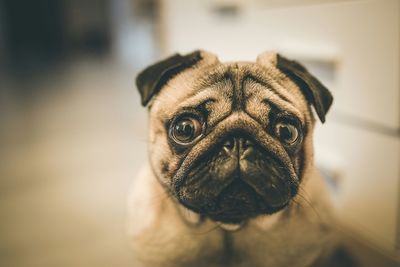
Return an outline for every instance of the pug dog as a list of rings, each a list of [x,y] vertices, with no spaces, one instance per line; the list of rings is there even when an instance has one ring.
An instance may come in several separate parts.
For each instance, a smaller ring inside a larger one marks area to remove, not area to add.
[[[328,194],[313,161],[313,129],[316,122],[312,108],[322,123],[334,99],[327,88],[298,63],[273,52],[266,52],[258,56],[256,62],[235,62],[221,63],[215,55],[205,51],[195,51],[186,55],[176,54],[148,67],[137,76],[136,84],[140,93],[142,106],[147,106],[149,113],[149,162],[135,179],[129,199],[129,232],[137,266],[162,267],[201,266],[259,267],[263,266],[286,267],[325,266],[337,243],[330,225],[333,219]]]

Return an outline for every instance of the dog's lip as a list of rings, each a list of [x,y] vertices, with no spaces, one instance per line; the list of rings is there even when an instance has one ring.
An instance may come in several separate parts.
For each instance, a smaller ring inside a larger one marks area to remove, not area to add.
[[[241,212],[239,213],[230,209],[226,210],[219,210],[215,212],[205,212],[197,207],[192,206],[178,198],[180,208],[179,209],[182,215],[189,223],[194,224],[199,224],[203,219],[207,218],[214,222],[223,229],[229,231],[233,231],[241,229],[247,222],[247,221],[260,215],[267,214],[272,214],[279,211],[283,209],[291,203],[290,199],[287,203],[286,203],[281,206],[277,207],[270,207],[273,209],[269,211],[261,210],[257,213],[251,213],[245,214]]]
[[[222,211],[217,214],[207,214],[206,216],[217,223],[219,225],[223,225],[220,227],[224,227],[228,229],[228,230],[232,228],[232,229],[236,228],[235,225],[241,225],[245,224],[245,222],[260,214],[228,214]]]
[[[200,223],[201,219],[202,219],[200,214],[180,204],[178,204],[178,208],[180,213],[186,221],[190,223],[195,225]]]

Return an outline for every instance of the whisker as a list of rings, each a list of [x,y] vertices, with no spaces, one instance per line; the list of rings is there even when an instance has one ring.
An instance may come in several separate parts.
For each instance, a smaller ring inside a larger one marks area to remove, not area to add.
[[[207,234],[218,229],[219,227],[220,226],[216,225],[211,228],[206,230],[207,231],[197,232],[193,232],[190,234],[197,235],[202,235]]]
[[[298,193],[298,196],[303,199],[305,203],[309,206],[316,216],[320,219],[322,219],[322,218],[319,212],[316,207],[314,207],[310,201],[304,196],[300,193]],[[304,191],[303,192],[304,194]]]

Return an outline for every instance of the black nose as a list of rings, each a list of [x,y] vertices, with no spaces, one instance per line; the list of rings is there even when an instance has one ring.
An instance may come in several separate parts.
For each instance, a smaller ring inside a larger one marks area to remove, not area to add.
[[[228,153],[229,154],[239,155],[243,155],[246,151],[248,151],[252,149],[253,145],[252,141],[244,137],[228,137],[224,142],[223,147],[224,151]]]

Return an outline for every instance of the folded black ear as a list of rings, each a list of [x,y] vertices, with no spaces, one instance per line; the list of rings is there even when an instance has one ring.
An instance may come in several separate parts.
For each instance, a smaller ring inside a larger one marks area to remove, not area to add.
[[[285,58],[278,54],[277,57],[277,68],[294,80],[298,85],[302,91],[309,103],[313,105],[319,118],[321,122],[325,122],[325,117],[333,101],[333,98],[329,90],[319,81],[313,76],[299,63],[295,61],[289,60]]]
[[[136,79],[136,84],[141,96],[141,102],[143,106],[146,106],[154,95],[158,93],[162,86],[166,84],[173,76],[187,68],[195,64],[201,60],[201,54],[198,50],[183,56],[179,54],[175,54],[148,67],[139,73]]]

